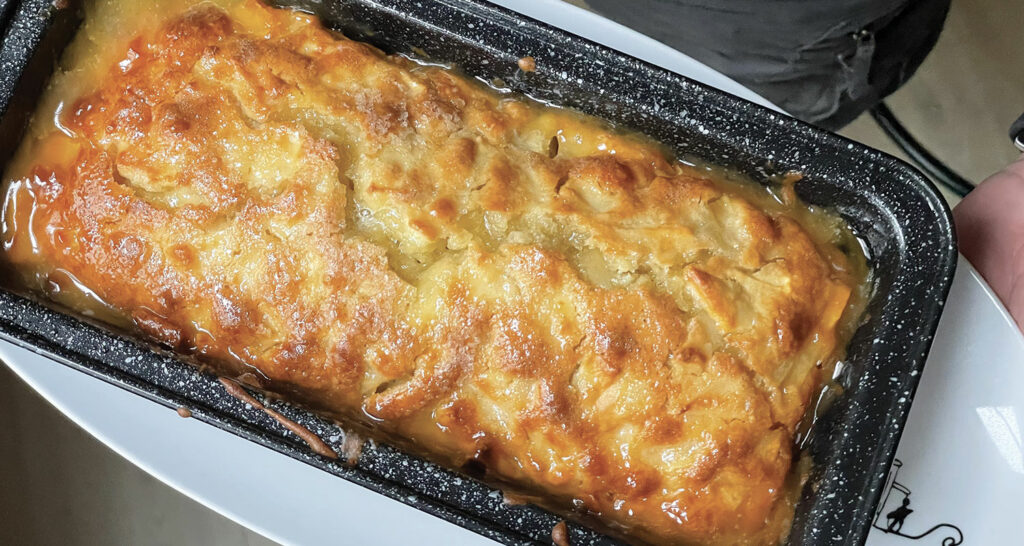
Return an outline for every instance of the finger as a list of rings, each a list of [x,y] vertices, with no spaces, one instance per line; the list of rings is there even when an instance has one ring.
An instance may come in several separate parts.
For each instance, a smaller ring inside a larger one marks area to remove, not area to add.
[[[954,210],[960,252],[968,259],[985,279],[1008,308],[1019,324],[1024,324],[1024,155],[1003,170],[988,178],[966,197]]]

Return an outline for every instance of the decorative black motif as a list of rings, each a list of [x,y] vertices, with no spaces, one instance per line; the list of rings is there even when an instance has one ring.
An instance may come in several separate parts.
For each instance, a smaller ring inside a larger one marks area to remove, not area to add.
[[[887,480],[884,495],[877,509],[872,527],[888,534],[892,534],[912,540],[919,540],[941,529],[945,529],[942,534],[946,535],[941,540],[942,546],[957,546],[963,543],[964,538],[961,530],[955,525],[948,523],[940,523],[919,534],[911,534],[903,532],[903,525],[914,510],[910,508],[911,500],[911,489],[895,480],[903,462],[896,458],[891,468]]]

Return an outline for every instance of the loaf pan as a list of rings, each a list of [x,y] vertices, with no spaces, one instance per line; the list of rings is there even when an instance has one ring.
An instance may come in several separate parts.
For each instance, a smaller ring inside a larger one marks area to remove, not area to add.
[[[765,185],[789,171],[803,174],[795,189],[802,200],[837,212],[853,227],[870,257],[874,286],[865,321],[852,339],[838,381],[844,393],[819,416],[805,447],[814,465],[798,505],[788,544],[862,544],[867,537],[884,481],[894,455],[955,268],[956,248],[949,210],[930,183],[911,167],[892,157],[480,0],[292,0],[290,6],[319,15],[328,26],[388,51],[428,57],[433,62],[452,63],[469,75],[533,98],[576,109],[641,132],[671,147],[680,156],[723,166]],[[506,544],[551,543],[551,529],[561,518],[534,506],[508,506],[494,489],[383,444],[367,444],[355,467],[317,456],[273,419],[228,395],[218,380],[181,361],[7,291],[0,291],[0,337],[171,408],[187,407],[196,418]],[[37,100],[82,18],[81,6],[72,1],[31,0],[15,3],[0,1],[7,24],[0,54],[0,164],[6,164],[22,137]],[[343,434],[337,425],[296,407],[274,402],[276,409],[330,442]],[[569,523],[570,542],[575,545],[616,544],[614,540],[581,524]],[[516,60],[527,55],[536,58],[536,72],[519,71]]]

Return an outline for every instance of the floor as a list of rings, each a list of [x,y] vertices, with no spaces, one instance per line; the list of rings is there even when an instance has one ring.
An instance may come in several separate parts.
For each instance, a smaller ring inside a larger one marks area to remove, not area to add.
[[[917,73],[907,84],[888,99],[887,103],[911,133],[936,156],[969,180],[979,182],[1019,156],[1006,135],[1010,124],[1024,112],[1024,65],[1019,56],[1021,31],[1024,27],[1024,0],[953,0],[953,6],[944,31],[936,47]],[[896,155],[900,155],[869,117],[863,116],[841,132],[845,136]]]
[[[0,544],[186,544],[263,545],[271,542],[231,522],[165,486],[99,444],[27,388],[5,366],[0,366],[0,484]],[[1007,127],[1024,109],[1024,65],[1019,56],[1021,31],[1024,27],[1024,0],[955,0],[946,30],[935,50],[914,79],[892,97],[888,103],[914,135],[968,179],[979,181],[1017,156],[1005,135]],[[895,151],[869,118],[861,118],[842,134],[886,151]],[[62,524],[53,524],[57,513]]]

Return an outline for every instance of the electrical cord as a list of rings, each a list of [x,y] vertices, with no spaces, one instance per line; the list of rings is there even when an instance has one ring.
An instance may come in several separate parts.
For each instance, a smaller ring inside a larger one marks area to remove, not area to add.
[[[966,196],[975,186],[955,172],[935,157],[914,138],[898,120],[889,108],[884,103],[880,103],[870,110],[871,116],[886,134],[918,167],[936,183],[940,184],[961,197]]]

